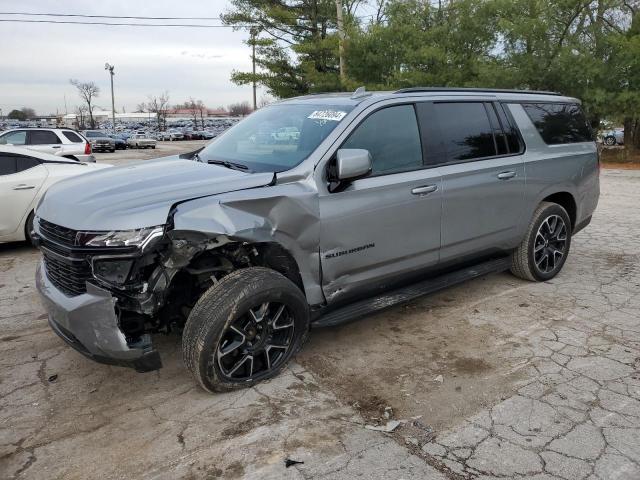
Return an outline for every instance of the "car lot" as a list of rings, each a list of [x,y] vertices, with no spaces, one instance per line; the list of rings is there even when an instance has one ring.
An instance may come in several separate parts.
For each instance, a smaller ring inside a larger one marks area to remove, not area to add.
[[[95,364],[69,349],[49,329],[32,282],[39,253],[20,244],[0,245],[0,470],[10,478],[355,478],[443,478],[634,479],[640,477],[640,263],[635,227],[640,221],[640,170],[603,170],[601,202],[591,226],[575,237],[565,270],[551,282],[537,284],[521,281],[507,274],[492,275],[342,327],[315,331],[294,364],[278,378],[248,390],[211,396],[197,388],[181,363],[179,338],[171,336],[159,338],[165,369],[147,374]],[[98,161],[115,164],[189,151],[205,142],[159,142],[157,149],[96,154]],[[405,421],[389,434],[364,428],[388,422],[385,416]],[[285,458],[305,462],[286,469]]]
[[[144,160],[189,152],[198,149],[208,142],[204,140],[192,140],[188,141],[173,142],[169,141],[158,141],[155,149],[137,149],[117,150],[113,153],[107,152],[95,152],[96,161],[100,163],[108,163],[114,165],[121,165],[135,161]]]

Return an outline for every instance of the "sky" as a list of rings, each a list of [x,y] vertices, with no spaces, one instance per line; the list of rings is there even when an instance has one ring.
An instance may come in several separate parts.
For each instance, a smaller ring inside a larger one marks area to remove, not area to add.
[[[238,86],[229,81],[232,70],[247,71],[251,69],[250,48],[242,42],[248,38],[247,31],[234,31],[229,28],[177,28],[11,23],[0,22],[0,44],[2,48],[0,75],[0,108],[5,116],[13,109],[33,107],[38,114],[65,113],[65,108],[70,113],[81,103],[76,90],[69,82],[71,78],[83,81],[94,81],[101,89],[96,105],[111,110],[109,75],[104,69],[105,61],[115,66],[114,86],[116,110],[131,112],[150,95],[159,95],[165,90],[169,92],[171,104],[182,103],[191,97],[202,100],[208,107],[213,108],[241,101],[252,101],[251,86]],[[73,0],[0,0],[0,19],[21,18],[84,21],[80,18],[24,17],[1,15],[5,12],[53,13],[99,15],[171,17],[217,17],[230,7],[226,0],[155,0],[151,1],[103,0],[97,2]],[[94,20],[110,22],[143,22],[143,20]],[[181,23],[221,23],[191,20]],[[259,88],[258,101],[266,94]],[[179,23],[175,21],[156,21],[156,23]]]

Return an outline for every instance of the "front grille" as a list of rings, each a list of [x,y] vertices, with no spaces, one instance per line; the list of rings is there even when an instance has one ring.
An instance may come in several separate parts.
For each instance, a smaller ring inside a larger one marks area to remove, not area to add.
[[[78,232],[75,230],[60,226],[46,221],[41,218],[39,220],[39,229],[43,236],[55,242],[67,247],[72,247],[76,245],[76,236]]]
[[[42,249],[45,267],[47,276],[54,285],[67,296],[77,296],[86,293],[86,281],[92,277],[90,265],[86,259],[81,259],[67,258],[50,251],[43,247]]]

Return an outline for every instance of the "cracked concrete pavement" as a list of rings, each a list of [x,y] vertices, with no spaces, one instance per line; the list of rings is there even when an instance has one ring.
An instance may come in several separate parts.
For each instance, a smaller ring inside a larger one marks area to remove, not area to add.
[[[602,197],[592,225],[575,237],[565,270],[551,282],[536,284],[518,280],[508,274],[491,275],[352,324],[313,332],[308,344],[282,376],[251,389],[220,395],[209,395],[198,389],[181,363],[180,341],[174,336],[156,338],[166,368],[149,374],[95,364],[64,345],[48,328],[34,288],[33,276],[39,253],[17,243],[0,247],[0,478],[33,479],[78,478],[304,478],[479,479],[502,478],[618,480],[640,478],[640,305],[639,228],[640,171],[604,170],[602,176]],[[392,433],[370,431],[363,425],[384,423],[388,417],[406,420]],[[305,462],[285,469],[286,458]]]

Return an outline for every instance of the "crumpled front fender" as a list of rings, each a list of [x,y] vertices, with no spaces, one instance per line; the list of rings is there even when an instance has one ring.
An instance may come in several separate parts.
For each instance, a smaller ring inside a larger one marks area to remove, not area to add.
[[[320,222],[319,203],[317,193],[312,185],[301,182],[262,188],[251,189],[197,199],[179,204],[175,208],[173,215],[173,231],[169,234],[173,239],[179,238],[182,232],[196,235],[200,234],[212,238],[223,236],[232,240],[251,243],[266,242],[275,242],[288,251],[296,261],[307,298],[310,305],[319,305],[325,301],[320,284],[319,251]]]

